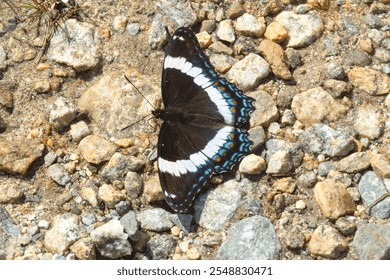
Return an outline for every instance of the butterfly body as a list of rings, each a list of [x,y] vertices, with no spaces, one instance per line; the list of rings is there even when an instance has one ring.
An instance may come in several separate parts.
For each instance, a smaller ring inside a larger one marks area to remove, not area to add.
[[[181,27],[173,35],[166,48],[162,80],[162,95],[164,108],[155,110],[152,112],[155,117],[163,120],[160,130],[158,142],[158,159],[159,177],[165,198],[170,207],[177,212],[187,212],[192,204],[195,197],[212,175],[219,174],[232,169],[245,155],[249,154],[252,143],[248,138],[248,132],[242,127],[249,121],[249,117],[254,108],[254,100],[241,92],[235,85],[220,77],[212,66],[200,47],[194,34],[189,28]]]

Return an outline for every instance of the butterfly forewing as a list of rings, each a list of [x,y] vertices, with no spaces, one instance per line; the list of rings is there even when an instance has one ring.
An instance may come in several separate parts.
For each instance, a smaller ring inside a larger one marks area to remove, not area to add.
[[[254,110],[253,99],[245,95],[233,84],[218,75],[199,45],[195,35],[189,28],[181,27],[172,36],[166,48],[162,79],[162,94],[164,106],[164,122],[161,126],[158,147],[158,162],[160,182],[166,199],[171,208],[178,212],[186,212],[192,204],[195,196],[213,174],[218,174],[231,169],[244,156],[250,152],[251,141],[249,140],[247,131],[241,128],[249,119],[250,114]]]

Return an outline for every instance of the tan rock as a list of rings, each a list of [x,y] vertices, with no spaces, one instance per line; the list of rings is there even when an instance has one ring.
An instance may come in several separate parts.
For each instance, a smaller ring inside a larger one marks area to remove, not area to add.
[[[202,48],[206,48],[212,44],[213,43],[211,35],[206,31],[202,31],[204,32],[198,33],[197,32],[196,36],[200,45]]]
[[[363,152],[359,152],[351,154],[347,157],[346,157],[339,161],[337,165],[337,169],[342,172],[351,173],[357,173],[367,169],[370,165],[370,157],[367,153]]]
[[[294,179],[290,177],[286,177],[288,178],[284,178],[280,179],[273,183],[272,187],[282,192],[291,194],[292,193],[293,193],[296,187],[296,183]]]
[[[282,47],[278,44],[266,39],[261,42],[259,49],[262,54],[269,64],[270,64],[272,72],[277,76],[285,80],[291,80],[292,76],[288,68],[288,60],[286,55]]]
[[[372,95],[382,95],[389,94],[390,90],[390,77],[383,73],[371,69],[360,67],[355,67],[348,73],[348,77],[351,82],[357,89]]]
[[[314,188],[314,193],[315,199],[317,203],[320,207],[323,214],[328,218],[335,221],[339,217],[355,213],[354,212],[356,207],[354,202],[352,198],[347,190],[345,186],[342,182],[330,179],[325,179],[325,180],[316,184]]]
[[[86,237],[88,238],[82,238],[75,242],[70,248],[70,250],[74,253],[77,258],[77,259],[84,260],[91,260],[95,259],[96,255],[95,247],[90,237]]]
[[[150,204],[150,202],[154,202],[164,200],[164,198],[160,184],[158,177],[159,176],[152,176],[154,177],[150,177],[145,183],[144,188],[144,194],[146,199]]]
[[[320,123],[324,121],[334,121],[338,119],[346,113],[348,109],[347,107],[343,105],[338,103],[333,97],[320,87],[317,87],[298,94],[294,96],[291,107],[294,113],[298,120],[307,126],[310,126],[316,123]]]
[[[108,208],[115,208],[115,205],[119,202],[125,200],[125,195],[123,194],[118,190],[114,187],[110,185],[104,184],[99,188],[98,192],[98,196],[105,204]]]
[[[80,195],[82,199],[88,202],[91,206],[96,207],[98,206],[97,194],[97,190],[91,187],[83,186],[80,190]]]
[[[261,157],[257,155],[253,154],[250,154],[243,159],[239,166],[239,169],[240,173],[245,174],[259,174],[266,170],[266,164],[265,160]]]
[[[8,173],[17,174],[26,174],[28,170],[34,161],[38,158],[42,156],[45,146],[36,140],[24,139],[8,140],[4,140],[0,139],[0,170]]]
[[[358,43],[359,48],[369,54],[373,54],[374,50],[371,40],[368,38],[364,39],[360,39]]]
[[[247,94],[256,99],[255,106],[256,110],[252,114],[250,120],[250,127],[260,126],[267,127],[271,123],[277,120],[279,116],[278,110],[274,101],[270,95],[266,92],[261,90]]]
[[[308,248],[311,254],[323,257],[332,259],[337,258],[340,254],[348,249],[348,244],[346,241],[338,231],[332,227],[327,225],[321,225],[316,229],[312,235],[311,239],[308,244]]]
[[[371,165],[376,173],[381,177],[383,178],[390,179],[390,159],[383,155],[375,151],[370,154],[371,158]]]
[[[7,184],[3,185],[0,185],[0,204],[5,203],[3,204],[11,203],[15,203],[19,201],[23,196],[24,193],[19,185]]]
[[[316,8],[319,8],[326,11],[327,9],[328,11],[329,5],[330,0],[308,0],[307,3],[309,5]]]
[[[89,135],[82,139],[79,144],[78,148],[80,152],[84,159],[91,163],[98,164],[109,160],[116,150],[116,145],[109,141],[99,136],[95,135]]]
[[[190,261],[191,260],[196,260],[200,259],[200,255],[196,247],[192,247],[187,250],[186,254]]]
[[[379,112],[378,109],[371,105],[363,106],[358,108],[354,111],[355,115],[354,120],[354,127],[356,131],[360,136],[365,137],[371,140],[377,139],[381,135],[383,124],[383,119],[382,113]]]
[[[279,43],[288,38],[288,34],[286,30],[283,26],[276,22],[271,22],[267,27],[265,33],[264,32],[264,37],[276,43]]]

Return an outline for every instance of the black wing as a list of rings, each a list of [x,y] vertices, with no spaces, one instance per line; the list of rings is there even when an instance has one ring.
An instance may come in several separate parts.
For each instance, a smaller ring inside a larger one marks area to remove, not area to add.
[[[241,158],[249,153],[252,142],[248,138],[248,134],[245,130],[226,125],[214,126],[209,126],[206,124],[188,124],[184,125],[178,122],[172,123],[167,121],[162,124],[159,136],[158,152],[159,156],[158,161],[159,177],[165,198],[171,208],[180,213],[187,212],[191,206],[196,195],[203,187],[209,178],[214,174],[218,174],[231,169]]]
[[[180,27],[173,35],[166,48],[162,80],[162,92],[164,108],[179,108],[188,113],[199,114],[220,123],[225,123],[232,126],[239,127],[248,122],[250,114],[254,109],[254,99],[247,96],[233,84],[223,78],[219,77],[217,73],[202,50],[197,40],[195,34],[188,28]]]

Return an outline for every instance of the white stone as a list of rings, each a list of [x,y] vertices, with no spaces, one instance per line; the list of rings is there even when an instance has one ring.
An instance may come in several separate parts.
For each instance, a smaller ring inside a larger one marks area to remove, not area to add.
[[[237,84],[237,85],[241,90],[246,91],[253,89],[259,85],[262,79],[268,76],[270,72],[270,65],[261,56],[251,53],[243,59],[234,64],[227,74],[228,78]]]
[[[307,14],[297,14],[293,12],[289,11],[284,11],[279,14],[275,17],[275,21],[282,25],[286,29],[288,33],[290,38],[288,43],[288,47],[302,47],[310,45],[313,42],[320,37],[324,29],[324,26],[321,18],[319,14],[315,12],[311,12]]]
[[[217,35],[220,40],[230,42],[228,43],[233,43],[235,40],[235,34],[231,19],[227,19],[229,20],[224,20],[220,22],[217,32]]]
[[[266,28],[266,25],[262,22],[260,22],[257,18],[252,15],[245,13],[237,19],[236,29],[240,32],[245,35],[249,35],[254,37],[257,38],[261,37],[264,33]]]

